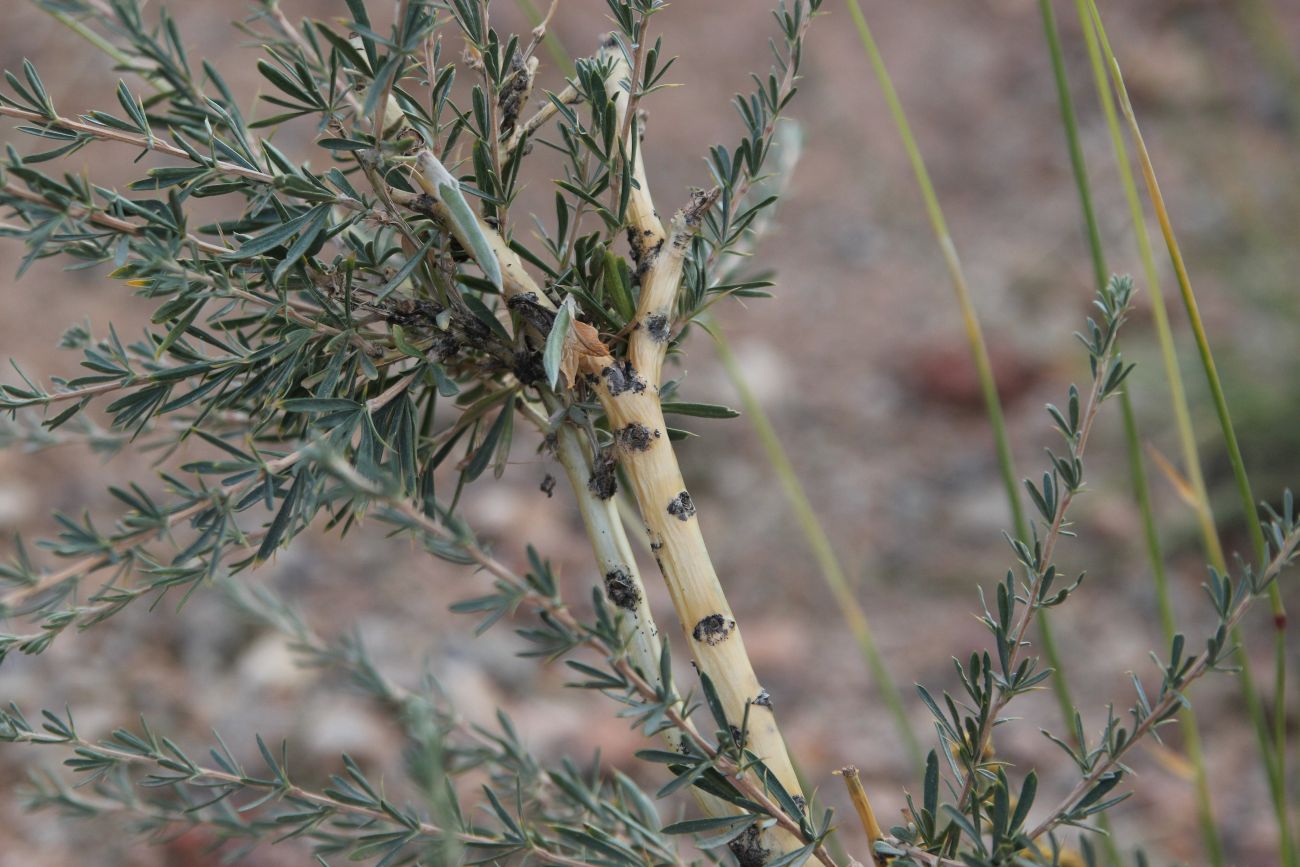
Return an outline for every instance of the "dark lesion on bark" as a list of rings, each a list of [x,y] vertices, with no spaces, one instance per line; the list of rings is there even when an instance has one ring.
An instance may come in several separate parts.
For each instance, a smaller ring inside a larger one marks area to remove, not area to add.
[[[688,491],[683,490],[669,502],[666,512],[679,520],[684,522],[688,520],[696,514],[696,508]]]
[[[671,325],[668,315],[661,313],[646,315],[645,322],[645,327],[652,340],[658,343],[668,343],[671,338]]]
[[[606,573],[604,577],[607,599],[617,607],[630,611],[634,611],[641,599],[641,594],[635,582],[627,571],[619,567]]]
[[[728,846],[737,860],[739,867],[764,867],[771,855],[771,851],[762,845],[759,827],[756,823],[751,825],[738,837],[730,842]]]
[[[662,435],[658,429],[652,430],[643,424],[633,421],[617,432],[617,440],[624,449],[632,451],[648,451],[656,440],[660,439]]]
[[[630,226],[627,231],[627,237],[631,257],[635,266],[634,275],[638,280],[650,269],[663,247],[665,238],[657,237],[653,229]]]
[[[607,448],[600,451],[594,458],[592,472],[588,482],[588,488],[598,499],[607,500],[616,495],[618,487],[616,471],[617,465],[617,460],[612,448]]]
[[[646,382],[637,372],[629,359],[621,362],[616,361],[602,369],[601,374],[605,378],[606,387],[610,395],[615,397],[628,392],[636,394],[644,393],[647,387]]]
[[[736,627],[735,619],[728,619],[718,612],[702,618],[695,626],[692,633],[694,639],[710,646],[714,646],[728,639]]]

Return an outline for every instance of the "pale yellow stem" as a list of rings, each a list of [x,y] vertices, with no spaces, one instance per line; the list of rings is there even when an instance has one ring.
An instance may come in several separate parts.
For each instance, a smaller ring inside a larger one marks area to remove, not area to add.
[[[699,671],[712,681],[730,724],[737,731],[748,716],[746,748],[759,757],[791,796],[800,796],[798,780],[776,724],[770,697],[758,682],[736,622],[711,561],[664,422],[658,391],[659,373],[668,338],[656,315],[674,305],[691,233],[717,194],[701,194],[672,220],[673,236],[655,244],[653,257],[643,256],[641,304],[630,339],[629,360],[622,363],[609,356],[584,358],[583,372],[604,408],[654,552]],[[499,260],[505,296],[530,295],[540,306],[552,308],[551,302],[497,232],[480,220],[480,227]],[[455,226],[437,195],[441,165],[421,154],[414,178],[427,195],[393,198]],[[639,238],[663,238],[641,167],[635,206],[628,208]],[[787,830],[775,827],[762,831],[755,842],[773,857],[797,850],[803,843]],[[609,87],[618,89],[617,76],[612,74]]]
[[[836,773],[843,777],[850,797],[868,839],[874,863],[884,865],[885,859],[875,853],[875,844],[884,838],[884,834],[875,816],[864,788],[861,782],[858,769],[854,766],[846,766]]]
[[[686,254],[701,217],[716,198],[717,192],[695,194],[691,204],[673,217],[667,237],[655,209],[638,147],[633,165],[634,188],[628,210],[629,238],[642,288],[638,308],[629,338],[628,360],[589,358],[584,362],[588,380],[600,399],[617,442],[624,443],[620,460],[639,508],[658,565],[664,577],[698,670],[711,680],[731,726],[737,730],[747,717],[746,748],[759,757],[791,795],[799,796],[800,786],[774,716],[771,698],[759,682],[746,651],[741,631],[709,556],[694,503],[686,487],[664,420],[658,390]],[[621,53],[615,53],[613,70],[606,91],[615,102],[620,124],[628,105],[623,82],[631,72]],[[785,830],[774,828],[760,833],[759,844],[774,856],[795,850],[801,843]]]

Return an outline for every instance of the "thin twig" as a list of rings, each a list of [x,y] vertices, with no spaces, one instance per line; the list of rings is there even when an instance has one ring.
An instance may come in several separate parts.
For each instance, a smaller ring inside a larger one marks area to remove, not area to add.
[[[1120,748],[1101,761],[1086,775],[1071,790],[1028,835],[1033,840],[1061,824],[1068,813],[1081,798],[1107,774],[1116,768],[1134,745],[1151,732],[1174,710],[1185,703],[1184,694],[1190,685],[1215,668],[1215,658],[1208,649],[1201,653],[1183,676],[1179,688],[1168,690],[1164,697],[1151,707],[1144,720],[1136,726]],[[1276,579],[1292,560],[1296,549],[1300,544],[1300,526],[1284,538],[1275,557],[1269,562],[1257,580],[1260,585],[1276,586]],[[1255,595],[1249,595],[1241,603],[1223,623],[1229,630],[1237,625],[1256,599]]]
[[[388,494],[377,488],[346,463],[334,462],[329,467],[350,486],[381,502],[401,515],[411,526],[444,542],[456,543],[479,568],[518,591],[526,603],[545,610],[548,616],[573,634],[583,636],[580,644],[609,658],[610,663],[645,701],[660,701],[659,692],[640,673],[621,649],[610,647],[583,625],[562,602],[534,591],[526,580],[473,542],[461,538],[408,501]],[[744,796],[757,804],[776,821],[778,826],[798,839],[802,839],[802,829],[797,821],[786,814],[772,798],[763,784],[721,752],[699,732],[679,702],[666,708],[665,715],[704,756],[714,761],[719,772],[727,776]],[[829,867],[836,863],[820,845],[815,852],[816,857]]]
[[[307,451],[304,447],[264,464],[262,472],[239,482],[230,483],[209,491],[207,497],[177,511],[170,513],[161,526],[151,525],[129,531],[110,546],[110,550],[79,559],[58,572],[51,573],[0,598],[0,611],[13,611],[25,601],[70,579],[92,573],[102,567],[118,562],[140,537],[167,531],[210,508],[218,501],[243,492],[262,480],[264,475],[276,475],[293,466],[306,455]]]

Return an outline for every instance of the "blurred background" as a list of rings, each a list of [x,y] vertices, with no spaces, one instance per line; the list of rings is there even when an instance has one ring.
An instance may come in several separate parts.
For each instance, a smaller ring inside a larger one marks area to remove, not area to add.
[[[975,584],[996,581],[1012,563],[1001,535],[1010,520],[955,301],[905,156],[842,2],[829,0],[807,43],[803,81],[790,113],[803,128],[804,153],[756,263],[776,271],[775,299],[719,305],[721,321],[851,579],[927,749],[934,732],[911,683],[952,687],[952,659],[986,647]],[[1169,202],[1260,500],[1300,484],[1300,75],[1300,0],[1147,0],[1102,8]],[[990,343],[1021,476],[1038,476],[1054,437],[1042,407],[1088,373],[1073,337],[1088,311],[1093,284],[1039,11],[1032,0],[863,2],[931,170]],[[282,637],[246,622],[215,589],[197,594],[184,608],[135,606],[106,625],[60,639],[43,657],[11,657],[0,670],[0,697],[28,711],[71,706],[84,733],[100,736],[145,714],[156,728],[201,754],[216,727],[252,758],[252,731],[291,742],[292,765],[305,780],[324,779],[346,751],[394,791],[403,791],[400,728],[334,677],[298,668]],[[749,421],[697,421],[679,452],[718,567],[793,750],[821,800],[852,817],[833,769],[856,763],[884,825],[898,822],[905,788],[920,788],[877,689],[823,582]],[[449,603],[485,592],[485,579],[394,544],[373,526],[348,539],[310,533],[243,581],[268,585],[295,602],[325,636],[357,628],[384,671],[410,687],[432,671],[468,720],[488,724],[503,706],[538,756],[589,761],[594,751],[654,789],[660,769],[629,758],[643,743],[605,699],[563,688],[565,669],[515,657],[521,645],[508,627],[474,638],[474,621],[448,613]],[[1089,454],[1090,489],[1073,511],[1080,537],[1061,546],[1060,565],[1089,573],[1082,590],[1054,615],[1064,661],[1090,729],[1131,698],[1128,671],[1151,672],[1147,651],[1162,647],[1152,582],[1128,478],[1118,406],[1108,406]],[[740,136],[729,99],[770,63],[768,2],[678,2],[654,20],[681,84],[647,100],[646,164],[661,211],[685,200],[689,185],[706,185],[706,148]],[[59,336],[74,322],[134,335],[152,310],[98,270],[65,272],[51,259],[15,282],[22,247],[5,241],[0,246],[0,352],[40,378],[75,374],[78,355],[58,349]],[[132,478],[161,491],[147,454],[104,458],[73,445],[0,451],[0,552],[55,531],[50,512],[88,513],[107,526],[121,510],[105,487]],[[556,564],[568,597],[580,603],[597,577],[568,491],[538,492],[549,466],[521,439],[505,481],[469,489],[467,513],[504,559],[520,564],[528,541]],[[53,751],[0,747],[0,865],[216,864],[194,833],[155,848],[92,824],[22,813],[17,787],[27,768],[57,763]],[[1273,864],[1275,829],[1255,747],[1233,679],[1215,676],[1195,689],[1215,801],[1231,864]],[[117,73],[73,33],[21,0],[7,0],[0,29],[0,66],[13,70],[30,57],[65,113],[113,107]],[[1203,861],[1187,767],[1172,729],[1168,747],[1137,754],[1138,794],[1112,814],[1121,849],[1144,845],[1157,863]],[[1139,274],[1132,232],[1072,3],[1055,4],[1111,269]],[[1217,514],[1228,551],[1250,547],[1208,397],[1162,248],[1159,258]],[[1211,620],[1199,586],[1205,571],[1191,511],[1151,460],[1148,464],[1181,627],[1198,645]],[[241,2],[171,2],[192,57],[210,59],[255,109],[258,49],[227,22],[248,12]],[[1130,383],[1147,447],[1180,463],[1146,299],[1123,339],[1138,368]],[[1038,729],[1061,728],[1050,693],[1018,701],[1021,720],[1000,730],[998,752],[1021,772],[1037,766],[1048,792],[1068,789],[1074,771]],[[738,403],[707,336],[694,334],[677,361],[686,400]],[[551,29],[572,53],[588,53],[607,23],[599,0],[565,0]],[[83,149],[68,167],[110,187],[140,176],[128,148]],[[1271,671],[1268,616],[1261,606],[1245,627],[1258,672]],[[342,2],[284,0],[291,18],[344,15]],[[532,27],[512,1],[492,4],[498,29],[525,32]],[[251,865],[308,863],[303,849],[259,848]],[[649,579],[661,625],[675,621],[665,590]],[[310,130],[276,144],[307,159]],[[525,201],[548,202],[546,177],[534,177]],[[1285,581],[1290,610],[1300,612],[1300,581]],[[846,822],[845,844],[866,851],[856,823]],[[5,121],[3,140],[33,150]]]

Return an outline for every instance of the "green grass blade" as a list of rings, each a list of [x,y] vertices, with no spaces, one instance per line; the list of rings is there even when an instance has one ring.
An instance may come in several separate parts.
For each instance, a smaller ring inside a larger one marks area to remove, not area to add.
[[[1078,134],[1078,126],[1051,0],[1038,0],[1052,64],[1062,122],[1081,209],[1095,281],[1100,288],[1109,278],[1109,271],[1093,204],[1089,177]],[[1131,481],[1142,521],[1144,541],[1154,580],[1165,641],[1171,641],[1175,631],[1171,596],[1142,455],[1142,448],[1130,392],[1125,388],[1120,397]],[[1197,723],[1190,710],[1179,718],[1188,755],[1193,767],[1199,823],[1211,864],[1220,867],[1224,862],[1223,846],[1216,822],[1206,766]],[[1123,861],[1112,836],[1106,833],[1101,840],[1112,863],[1118,865]]]
[[[1109,62],[1116,91],[1135,146],[1144,179],[1170,258],[1220,424],[1256,557],[1262,562],[1267,558],[1267,548],[1250,484],[1216,365],[1181,251],[1143,138],[1129,99],[1119,66],[1109,46],[1098,17],[1097,26],[1102,46]]]
[[[857,0],[846,0],[863,45],[878,80],[912,166],[923,198],[927,214],[940,248],[953,285],[990,422],[993,428],[1000,470],[1008,495],[1013,521],[1018,533],[1025,537],[1026,525],[1005,422],[983,334],[972,302],[966,277],[928,172],[891,79],[864,15]]]
[[[1153,256],[1142,207],[1108,81],[1098,39],[1092,28],[1088,11],[1088,0],[1076,0],[1099,100],[1105,116],[1122,185],[1133,223],[1135,240],[1142,265],[1163,365],[1170,390],[1171,404],[1184,464],[1183,470],[1196,497],[1195,509],[1205,551],[1211,564],[1222,570],[1226,564],[1205,485],[1198,448],[1167,310]]]
[[[914,171],[931,225],[943,255],[954,289],[994,437],[1000,470],[1015,530],[1019,538],[1029,538],[1029,527],[1025,518],[1003,413],[983,334],[972,301],[962,266],[927,169],[892,81],[865,17],[857,0],[846,0],[865,51],[877,78]],[[1037,616],[1043,653],[1052,671],[1053,690],[1063,718],[1067,724],[1073,719],[1074,706],[1051,624],[1041,609]]]
[[[1265,558],[1265,546],[1255,504],[1222,387],[1187,272],[1149,156],[1126,91],[1120,69],[1109,44],[1094,0],[1076,0],[1085,30],[1105,55],[1105,67],[1090,44],[1097,81],[1117,145],[1117,155],[1124,150],[1110,94],[1111,80],[1118,95],[1141,166],[1145,184],[1164,237],[1218,417],[1257,560]],[[1246,654],[1239,654],[1247,706],[1259,738],[1278,825],[1282,864],[1292,867],[1297,861],[1290,833],[1285,771],[1285,673],[1286,669],[1285,616],[1279,589],[1272,587],[1269,595],[1275,623],[1275,717],[1271,730],[1262,706]],[[1121,160],[1127,188],[1132,188],[1131,203],[1137,197],[1126,155]],[[1215,566],[1222,569],[1226,565],[1220,548]],[[1208,503],[1202,482],[1198,491],[1203,503]],[[1240,643],[1240,633],[1234,630],[1234,639]],[[1148,243],[1145,257],[1151,258]]]

